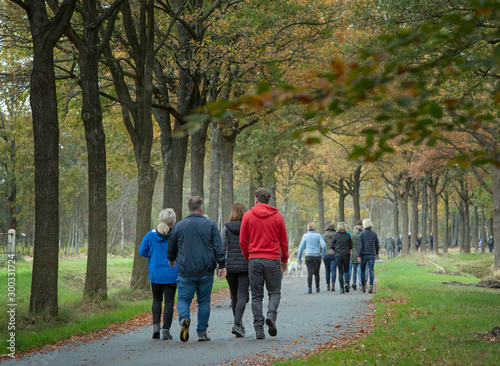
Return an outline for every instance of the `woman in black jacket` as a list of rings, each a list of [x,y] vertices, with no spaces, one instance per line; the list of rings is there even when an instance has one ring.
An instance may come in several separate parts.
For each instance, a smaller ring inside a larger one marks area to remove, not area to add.
[[[221,236],[222,242],[224,246],[226,254],[226,263],[227,273],[226,277],[229,287],[231,299],[231,303],[234,319],[234,324],[232,328],[232,333],[239,337],[244,337],[245,333],[245,329],[242,323],[242,318],[245,310],[249,295],[248,261],[243,256],[239,243],[240,230],[242,217],[249,209],[242,203],[235,203],[232,207],[231,211],[230,222],[226,223],[222,231]]]
[[[333,237],[331,243],[330,247],[334,250],[339,274],[340,293],[349,292],[349,274],[350,256],[352,249],[352,242],[350,234],[346,232],[347,230],[347,225],[343,222],[339,222],[337,226],[337,231]]]

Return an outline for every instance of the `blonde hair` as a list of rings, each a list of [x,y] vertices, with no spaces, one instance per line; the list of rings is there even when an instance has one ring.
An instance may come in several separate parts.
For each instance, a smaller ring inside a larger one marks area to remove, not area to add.
[[[307,225],[307,230],[310,231],[316,230],[316,224],[313,222],[309,222]]]
[[[347,226],[345,222],[339,222],[337,226],[337,231],[340,232],[346,232],[347,228]]]
[[[175,224],[176,220],[176,215],[174,210],[170,208],[168,208],[163,210],[159,213],[159,217],[160,223],[156,228],[157,232],[164,234],[169,234],[167,233],[171,230],[170,225]]]
[[[364,219],[363,222],[363,229],[373,228],[373,224],[370,219]]]

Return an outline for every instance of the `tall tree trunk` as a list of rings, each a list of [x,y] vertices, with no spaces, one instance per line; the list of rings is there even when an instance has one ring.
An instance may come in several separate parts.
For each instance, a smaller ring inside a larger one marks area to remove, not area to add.
[[[399,239],[399,202],[396,194],[394,194],[394,196],[391,202],[393,205],[393,237],[394,237],[396,241],[398,237]]]
[[[236,143],[237,132],[233,130],[224,129],[222,135],[222,158],[221,181],[221,204],[222,210],[221,214],[223,223],[229,221],[232,206],[234,202],[233,175],[233,160],[234,150]]]
[[[500,168],[492,164],[491,171],[492,186],[493,198],[493,236],[495,241],[494,250],[494,268],[496,271],[500,270]]]
[[[484,204],[481,204],[481,224],[480,235],[482,238],[482,240],[481,253],[485,253],[485,249],[487,246],[488,239],[486,231],[486,220],[485,213]]]
[[[217,223],[220,227],[219,212],[220,193],[221,181],[221,168],[222,148],[221,144],[222,134],[222,126],[215,122],[211,122],[210,135],[211,146],[210,157],[210,180],[209,203],[209,208],[208,215],[210,219]]]
[[[418,207],[419,193],[417,188],[418,182],[416,181],[412,181],[411,192],[410,199],[411,197],[411,225],[410,248],[410,253],[414,253],[417,249],[416,244],[419,232],[418,223]]]
[[[33,50],[33,66],[31,74],[30,93],[30,102],[32,113],[34,138],[35,180],[35,238],[30,303],[30,313],[45,312],[53,317],[58,313],[58,295],[57,291],[58,273],[59,225],[59,128],[53,54],[54,47],[68,25],[75,5],[76,0],[69,0],[63,2],[56,15],[49,19],[45,2],[27,2],[23,3],[29,21],[32,38]]]
[[[360,211],[361,213],[360,204],[360,195],[361,177],[362,165],[359,165],[356,169],[353,176],[353,192],[351,192],[351,195],[353,199],[353,204],[354,216],[355,220],[357,220],[361,218],[361,216]]]
[[[447,192],[445,192],[443,200],[444,200],[445,212],[445,225],[444,234],[443,249],[443,253],[448,253],[449,239],[449,196]],[[434,242],[436,246],[436,252],[438,252],[438,250],[437,231],[435,231],[436,235],[434,238]],[[437,226],[437,219],[433,225]],[[437,213],[436,211],[436,215],[437,217]]]
[[[249,198],[248,204],[248,208],[250,209],[254,206],[255,200],[255,194],[254,194],[256,189],[252,172],[251,170],[249,173],[249,195],[248,200]]]
[[[425,177],[422,182],[422,229],[421,231],[422,237],[420,250],[424,253],[428,252],[427,251],[428,237],[427,233],[428,207],[427,181],[427,177]]]
[[[322,233],[325,231],[325,220],[324,199],[324,186],[323,179],[320,179],[316,180],[317,193],[318,201],[318,220],[319,232]]]
[[[344,179],[340,177],[338,185],[339,188],[338,193],[339,206],[338,209],[338,221],[341,222],[345,222],[345,200],[346,194],[344,190]],[[361,218],[355,216],[354,219],[354,223],[355,221]]]
[[[474,226],[472,232],[472,244],[475,245],[476,251],[477,254],[480,250],[479,245],[479,239],[480,235],[479,230],[479,219],[478,208],[476,204],[474,207]]]
[[[204,121],[197,132],[193,133],[191,137],[191,196],[199,196],[204,200],[204,185],[205,163],[207,132],[209,124],[209,121]]]
[[[102,118],[99,90],[99,27],[95,26],[99,18],[95,1],[84,0],[83,24],[85,45],[78,44],[82,95],[82,119],[84,125],[88,159],[89,213],[88,228],[88,253],[84,292],[84,297],[106,299],[107,295],[107,218],[106,177],[106,157],[105,136]]]

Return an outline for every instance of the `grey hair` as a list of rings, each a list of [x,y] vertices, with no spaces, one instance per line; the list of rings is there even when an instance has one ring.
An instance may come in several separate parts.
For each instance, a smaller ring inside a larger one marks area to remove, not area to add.
[[[176,222],[176,216],[175,212],[172,208],[168,208],[163,210],[159,213],[159,217],[160,223],[157,227],[157,231],[163,234],[167,234],[170,230],[170,226]]]
[[[337,225],[337,232],[346,232],[347,228],[347,226],[345,222],[339,222]]]
[[[363,222],[363,227],[364,229],[373,228],[373,224],[370,219],[364,219]]]
[[[354,227],[354,231],[355,230],[359,232],[363,231],[363,227],[360,225],[355,225]]]

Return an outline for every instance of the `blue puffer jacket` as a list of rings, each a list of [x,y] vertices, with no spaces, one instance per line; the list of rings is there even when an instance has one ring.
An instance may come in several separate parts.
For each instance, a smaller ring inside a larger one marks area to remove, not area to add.
[[[380,247],[379,241],[378,237],[376,233],[370,229],[366,229],[359,234],[358,243],[358,252],[357,256],[359,257],[362,255],[378,255]]]
[[[167,257],[167,250],[171,231],[166,235],[161,235],[155,230],[151,230],[144,236],[139,249],[139,254],[144,257],[148,257],[149,275],[149,281],[156,284],[168,284],[176,282],[178,275],[177,266],[173,267],[170,267]]]
[[[169,261],[177,261],[177,266],[180,277],[191,277],[213,275],[216,268],[222,269],[226,267],[226,259],[219,231],[215,223],[202,215],[197,213],[192,213],[176,224],[171,235],[167,253],[167,257]]]

